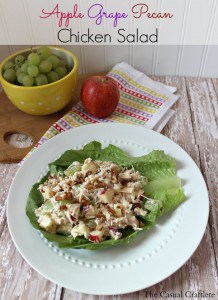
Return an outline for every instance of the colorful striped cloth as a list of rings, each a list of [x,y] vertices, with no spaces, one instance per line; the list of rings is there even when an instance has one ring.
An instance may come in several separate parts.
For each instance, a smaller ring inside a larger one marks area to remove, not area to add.
[[[81,103],[76,104],[69,112],[51,126],[40,140],[36,146],[37,147],[54,136],[66,130],[76,127],[88,124],[93,124],[101,122],[117,122],[145,126],[146,128],[153,129],[160,132],[169,119],[173,115],[173,111],[169,109],[177,100],[180,96],[174,95],[176,88],[164,85],[164,84],[154,81],[142,73],[125,63],[118,63],[108,74],[108,76],[114,79],[118,84],[120,91],[120,101],[114,113],[110,117],[103,119],[98,119],[88,115]]]

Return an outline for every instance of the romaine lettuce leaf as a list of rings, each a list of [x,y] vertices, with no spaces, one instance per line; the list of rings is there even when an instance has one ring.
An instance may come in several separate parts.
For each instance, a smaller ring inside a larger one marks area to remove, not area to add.
[[[26,207],[26,213],[31,223],[36,229],[40,230],[49,241],[57,243],[59,247],[78,248],[93,250],[100,249],[114,245],[129,243],[140,231],[135,231],[131,228],[125,228],[122,233],[122,238],[117,240],[109,239],[99,243],[93,243],[82,237],[75,238],[61,234],[51,234],[39,227],[35,213],[35,209],[41,206],[43,202],[43,198],[41,194],[37,189],[40,183],[44,182],[50,173],[54,173],[63,172],[75,161],[83,162],[88,156],[94,160],[107,161],[111,161],[127,168],[133,168],[139,172],[148,179],[148,183],[144,186],[145,196],[155,201],[150,201],[145,198],[145,206],[149,213],[144,217],[139,217],[144,224],[143,229],[148,230],[155,224],[157,217],[177,207],[185,198],[181,185],[181,181],[176,174],[176,163],[175,159],[167,155],[162,150],[155,150],[146,155],[139,157],[131,157],[121,149],[113,145],[107,147],[102,149],[101,143],[94,141],[84,146],[82,150],[68,150],[56,160],[49,165],[49,172],[40,182],[33,185],[29,195]]]
[[[168,176],[167,175],[160,178],[160,177],[156,179],[149,182],[148,183],[144,188],[145,194],[146,196],[152,199],[157,199],[162,202],[161,203],[161,210],[160,214],[163,214],[181,203],[185,198],[183,191],[181,187],[181,181],[176,175],[172,175]]]

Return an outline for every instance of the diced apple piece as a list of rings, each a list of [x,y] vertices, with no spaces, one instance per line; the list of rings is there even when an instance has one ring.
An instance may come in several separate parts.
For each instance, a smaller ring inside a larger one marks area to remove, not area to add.
[[[83,234],[85,238],[88,238],[89,236],[90,231],[88,227],[81,221],[82,222],[78,222],[80,223],[74,227],[73,228],[71,232],[71,234],[75,239],[78,236],[83,236]]]
[[[88,205],[84,207],[86,208],[84,210],[85,214],[85,218],[88,219],[95,218],[95,216],[98,212],[98,209],[92,205]]]
[[[52,221],[52,220],[49,215],[45,214],[44,215],[43,214],[39,220],[40,221],[39,223],[40,227],[44,228],[47,231],[52,232],[54,228],[55,227],[53,222]]]
[[[122,233],[115,227],[110,227],[109,230],[110,236],[114,239],[116,240],[122,237]]]
[[[51,212],[53,209],[53,205],[51,201],[52,200],[46,200],[41,207],[42,208],[42,212],[44,213]]]
[[[93,173],[96,173],[98,169],[95,164],[91,159],[89,162],[85,163],[84,164],[82,167],[82,171],[89,171]]]
[[[77,203],[75,203],[68,206],[68,207],[70,214],[76,218],[78,217],[80,213],[80,209],[81,205]]]
[[[89,240],[95,243],[98,243],[102,241],[103,236],[103,232],[98,230],[96,230],[91,232],[90,233]]]
[[[99,195],[99,200],[103,203],[111,203],[114,196],[114,190],[109,188],[110,189],[106,189],[102,191]]]
[[[52,189],[49,187],[45,187],[44,190],[45,190],[43,194],[44,199],[47,200],[51,198],[52,194]]]
[[[122,212],[121,208],[117,205],[114,205],[114,210],[117,217],[122,217]]]

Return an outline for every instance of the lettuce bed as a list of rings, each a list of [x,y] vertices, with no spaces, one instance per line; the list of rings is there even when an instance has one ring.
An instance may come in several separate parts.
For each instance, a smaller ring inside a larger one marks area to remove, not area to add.
[[[167,155],[162,150],[155,150],[146,155],[138,157],[131,157],[118,147],[111,145],[103,149],[101,143],[93,141],[80,150],[67,150],[60,158],[49,164],[49,171],[47,175],[42,178],[40,182],[34,184],[29,194],[26,209],[26,213],[32,225],[37,229],[41,231],[45,238],[52,242],[56,242],[60,248],[71,248],[96,250],[115,245],[129,243],[140,231],[135,231],[131,228],[127,228],[122,231],[122,238],[117,240],[109,239],[99,243],[94,243],[89,241],[83,237],[78,237],[74,239],[73,237],[60,234],[51,234],[39,227],[35,213],[35,209],[41,206],[43,202],[43,198],[41,194],[38,190],[38,186],[46,180],[50,173],[56,173],[60,171],[64,171],[74,161],[82,162],[89,157],[94,160],[107,161],[111,161],[127,168],[132,168],[132,166],[148,179],[148,183],[144,188],[145,196],[154,200],[152,202],[145,200],[145,206],[149,213],[141,219],[144,224],[143,229],[148,231],[155,223],[157,218],[171,210],[175,209],[185,198],[181,185],[181,181],[176,174],[176,163],[175,159]]]

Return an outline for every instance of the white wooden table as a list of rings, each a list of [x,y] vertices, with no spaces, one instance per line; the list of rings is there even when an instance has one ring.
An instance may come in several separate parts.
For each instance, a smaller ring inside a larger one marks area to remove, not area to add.
[[[117,296],[97,296],[81,294],[61,287],[45,279],[30,267],[23,259],[16,249],[10,236],[7,225],[6,214],[6,201],[9,188],[18,166],[15,164],[0,164],[0,294],[3,300],[16,299],[40,300],[44,299],[48,300],[85,299],[93,300],[102,299],[106,300],[111,299],[159,299],[163,299],[160,295],[161,291],[173,292],[188,291],[196,292],[203,291],[216,294],[213,298],[207,297],[202,299],[218,299],[218,265],[218,171],[217,167],[218,163],[218,79],[203,79],[162,77],[155,79],[176,87],[178,88],[178,92],[181,96],[179,101],[174,106],[175,114],[161,133],[170,138],[186,150],[198,165],[206,181],[209,192],[210,202],[210,213],[209,222],[204,236],[198,248],[194,254],[181,269],[165,280],[145,290],[129,294]],[[192,299],[200,299],[193,296]],[[189,299],[184,296],[183,299]]]

